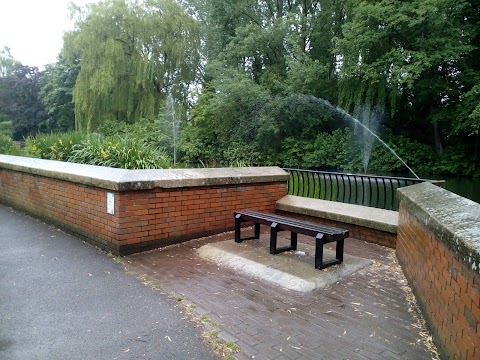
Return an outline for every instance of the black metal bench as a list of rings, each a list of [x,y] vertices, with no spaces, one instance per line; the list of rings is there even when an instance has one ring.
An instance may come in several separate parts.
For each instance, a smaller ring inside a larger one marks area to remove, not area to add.
[[[315,268],[323,269],[329,266],[342,263],[343,259],[344,239],[349,236],[348,230],[325,226],[309,222],[277,215],[273,214],[250,210],[244,210],[235,212],[235,242],[240,243],[245,240],[255,239],[259,239],[260,235],[260,225],[266,225],[270,226],[270,254],[278,254],[285,251],[297,250],[297,233],[315,237],[316,241],[315,254]],[[287,230],[291,232],[291,242],[289,246],[277,248],[277,232]],[[324,261],[323,256],[324,244],[336,241],[336,255],[335,259]],[[241,222],[254,222],[254,236],[245,238],[241,238]]]

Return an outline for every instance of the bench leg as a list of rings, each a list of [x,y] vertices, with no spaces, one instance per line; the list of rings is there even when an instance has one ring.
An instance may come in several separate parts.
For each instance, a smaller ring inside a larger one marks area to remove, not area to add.
[[[278,228],[278,224],[274,222],[274,223],[271,224],[270,237],[270,254],[277,254],[277,238]]]
[[[242,242],[241,237],[240,231],[241,229],[241,215],[239,214],[238,213],[235,217],[235,242],[238,243]]]
[[[324,244],[323,239],[323,234],[317,234],[316,238],[315,253],[315,268],[323,269],[323,248]]]
[[[235,217],[235,241],[236,243],[240,243],[244,241],[245,240],[255,239],[259,239],[260,237],[260,223],[255,223],[254,226],[254,236],[241,239],[241,223],[243,222],[239,213]]]
[[[278,248],[277,245],[277,236],[279,231],[283,230],[279,229],[278,224],[274,222],[271,226],[270,239],[270,254],[277,254],[288,251],[297,249],[297,240],[298,236],[296,232],[291,232],[291,242],[290,246],[286,246]]]
[[[344,243],[344,240],[339,240],[337,241],[336,250],[336,261],[337,259],[340,263],[343,262]]]
[[[260,237],[260,223],[255,223],[254,230],[254,237],[255,239],[259,239]]]
[[[331,260],[325,261],[323,259],[323,255],[324,249],[323,247],[325,243],[323,239],[323,234],[317,234],[316,238],[315,261],[315,268],[322,269],[326,268],[332,265],[341,264],[343,260],[344,240],[338,240],[336,246],[336,258]]]
[[[297,246],[298,240],[297,242],[298,237],[298,234],[294,232],[291,232],[291,250],[297,250]]]

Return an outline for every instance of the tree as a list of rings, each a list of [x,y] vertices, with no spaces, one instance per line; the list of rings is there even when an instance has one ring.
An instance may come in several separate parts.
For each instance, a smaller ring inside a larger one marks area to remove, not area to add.
[[[14,59],[10,52],[10,48],[9,48],[5,46],[1,51],[0,49],[0,77],[4,77],[12,75],[13,69],[14,69],[14,65],[18,65],[19,63],[18,61]]]
[[[73,90],[80,68],[78,62],[71,65],[66,62],[64,57],[61,54],[57,63],[47,65],[45,70],[42,75],[40,82],[40,89],[39,96],[47,112],[48,117],[41,127],[44,132],[58,131],[63,132],[70,131],[75,129],[75,120],[74,107],[72,95]]]
[[[38,96],[39,88],[39,81],[41,74],[36,67],[32,67],[26,66],[16,63],[8,76],[0,77],[0,114],[4,114],[7,119],[10,120],[13,128],[13,140],[20,140],[28,135],[37,133],[39,125],[46,117],[45,109]]]
[[[302,69],[307,69],[310,74],[321,75],[320,84],[324,78],[333,78],[336,59],[332,54],[325,54],[323,50],[330,51],[332,44],[331,37],[322,36],[320,32],[327,34],[332,33],[337,34],[342,20],[343,1],[326,1],[321,3],[317,0],[242,0],[238,1],[202,0],[184,0],[191,12],[202,19],[206,45],[206,56],[208,61],[221,60],[229,66],[239,67],[258,83],[262,83],[274,92],[318,90],[321,86],[313,85],[314,79],[308,79],[309,87],[302,86],[302,81],[306,78],[301,76]],[[291,81],[284,82],[290,73],[294,73]],[[207,80],[210,74],[206,74]]]
[[[285,0],[241,0],[237,1],[203,0],[185,0],[190,12],[202,19],[203,25],[207,63],[204,76],[204,89],[191,113],[192,119],[186,128],[180,146],[191,161],[197,158],[207,162],[211,158],[228,164],[239,160],[251,163],[272,163],[281,161],[281,152],[285,150],[282,142],[286,138],[297,140],[314,139],[317,132],[334,130],[325,119],[331,117],[328,110],[315,102],[315,98],[295,94],[307,94],[326,97],[332,101],[336,99],[336,56],[332,53],[333,47],[332,37],[340,32],[341,25],[344,20],[343,1],[337,1]],[[344,127],[343,122],[336,127]]]
[[[73,93],[75,106],[76,128],[81,131],[93,132],[103,122],[109,120],[119,120],[131,123],[143,118],[157,118],[159,109],[165,104],[166,95],[170,90],[176,101],[182,103],[187,102],[190,86],[197,80],[200,64],[200,36],[198,22],[186,13],[175,0],[153,0],[139,1],[109,0],[90,5],[87,12],[78,14],[75,31],[66,34],[64,46],[67,56],[80,59],[80,70]]]
[[[391,130],[398,133],[404,132],[422,141],[429,141],[435,144],[438,155],[442,155],[442,129],[448,129],[453,109],[458,106],[463,99],[466,92],[473,88],[471,82],[464,75],[472,76],[472,69],[467,60],[476,48],[474,40],[478,33],[478,6],[475,12],[468,0],[439,0],[421,1],[381,0],[383,1],[362,1],[353,8],[351,20],[344,25],[342,37],[336,39],[338,52],[342,57],[339,83],[340,87],[339,100],[341,106],[359,116],[364,115],[368,118],[371,111],[375,109],[383,113],[389,124]],[[472,12],[477,16],[472,19]]]

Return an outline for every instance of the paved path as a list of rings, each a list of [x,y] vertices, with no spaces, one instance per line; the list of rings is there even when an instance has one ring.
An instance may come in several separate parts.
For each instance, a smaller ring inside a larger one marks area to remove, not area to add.
[[[194,323],[184,319],[174,300],[159,292],[145,286],[104,253],[78,239],[36,220],[0,205],[0,360],[59,359],[80,360],[125,359],[217,359],[202,342],[200,329],[196,328]]]
[[[410,359],[414,360],[435,358],[424,342],[423,331],[415,310],[409,302],[412,297],[401,269],[395,259],[393,250],[354,239],[346,239],[345,253],[374,260],[372,265],[349,276],[327,288],[305,293],[290,291],[239,273],[201,258],[196,254],[196,249],[207,243],[233,238],[233,232],[124,258],[127,268],[139,275],[149,277],[166,291],[184,295],[187,301],[196,304],[197,315],[217,323],[220,336],[239,345],[242,353],[236,354],[237,359],[316,359]],[[300,241],[310,241],[310,239],[298,236]]]

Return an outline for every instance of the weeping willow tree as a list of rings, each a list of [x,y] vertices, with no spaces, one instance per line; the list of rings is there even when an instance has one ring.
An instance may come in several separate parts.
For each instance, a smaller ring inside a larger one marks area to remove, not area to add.
[[[132,123],[142,118],[152,119],[158,116],[159,110],[165,104],[166,94],[170,91],[177,102],[186,102],[189,87],[197,78],[200,65],[200,30],[198,22],[186,13],[175,0],[146,0],[142,1],[108,0],[82,8],[74,8],[72,12],[76,19],[75,29],[64,36],[64,52],[73,61],[80,61],[80,70],[73,92],[75,107],[76,130],[90,132],[94,131],[105,121],[124,121]]]

